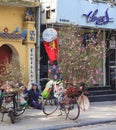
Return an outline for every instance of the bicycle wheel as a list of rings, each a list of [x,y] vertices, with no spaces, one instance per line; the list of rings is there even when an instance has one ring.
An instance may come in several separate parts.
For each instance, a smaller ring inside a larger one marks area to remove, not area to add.
[[[14,112],[15,116],[19,116],[23,114],[25,112],[27,104],[21,105],[19,102],[19,98],[17,94],[14,98],[13,102],[14,106],[15,114]]]
[[[79,117],[80,113],[80,108],[76,99],[75,97],[75,99],[71,98],[70,97],[70,101],[66,109],[67,109],[67,117],[71,120],[75,120]]]
[[[43,107],[43,112],[45,115],[49,115],[52,114],[57,110],[58,106],[58,100],[55,98],[50,94],[50,96],[46,99],[44,100]]]
[[[20,108],[17,108],[16,112],[15,110],[15,116],[19,116],[23,114],[25,112],[26,108],[26,106],[20,106]]]

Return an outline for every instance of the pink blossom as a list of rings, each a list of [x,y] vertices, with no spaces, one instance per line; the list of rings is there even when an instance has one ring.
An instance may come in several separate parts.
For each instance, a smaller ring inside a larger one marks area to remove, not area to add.
[[[87,49],[85,47],[82,47],[82,52],[83,52]]]
[[[90,37],[93,35],[90,33],[87,35]]]
[[[57,79],[57,75],[54,75],[54,79]]]
[[[52,69],[56,69],[56,65],[51,66],[54,68]]]
[[[102,61],[100,59],[104,58],[103,57],[103,46],[106,44],[99,44],[101,43],[100,39],[98,40],[99,37],[97,38],[92,37],[94,33],[88,33],[88,39],[86,39],[86,46],[84,46],[83,41],[83,32],[79,30],[79,33],[80,37],[77,36],[78,30],[75,29],[75,27],[72,27],[71,30],[67,28],[63,29],[61,33],[59,33],[64,35],[59,35],[59,39],[61,39],[63,43],[60,47],[59,45],[59,62],[57,63],[61,63],[58,65],[61,67],[64,79],[62,80],[73,80],[73,78],[75,78],[78,84],[79,83],[82,81],[86,83],[88,83],[92,81],[92,83],[96,84],[99,81],[102,76],[97,64],[95,64]],[[101,77],[98,77],[96,81],[95,77],[99,74]],[[96,46],[96,42],[99,42],[97,45]],[[75,34],[76,31],[76,36]],[[105,52],[105,47],[104,50]]]
[[[50,60],[48,60],[48,64],[50,64]]]
[[[97,70],[96,68],[96,74],[100,73],[99,72],[98,68]]]
[[[48,69],[48,72],[51,73],[51,71],[52,70]]]
[[[72,45],[75,45],[75,42],[72,41]]]
[[[93,79],[93,76],[90,76],[90,79]]]
[[[59,66],[59,71],[61,71],[61,68]]]
[[[80,41],[83,41],[83,38],[81,36]]]
[[[83,70],[87,68],[84,66],[83,66],[82,70],[83,68]]]
[[[96,81],[94,79],[93,84],[96,84]]]

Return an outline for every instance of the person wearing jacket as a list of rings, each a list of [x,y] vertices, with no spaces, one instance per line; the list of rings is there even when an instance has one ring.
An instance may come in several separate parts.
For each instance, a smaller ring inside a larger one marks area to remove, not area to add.
[[[32,87],[28,92],[28,104],[32,107],[38,109],[42,109],[42,106],[39,102],[39,100],[40,92],[38,88],[38,84],[36,83],[32,83]]]

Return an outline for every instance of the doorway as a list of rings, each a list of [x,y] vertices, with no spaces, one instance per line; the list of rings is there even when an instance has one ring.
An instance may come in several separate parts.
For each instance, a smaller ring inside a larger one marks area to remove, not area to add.
[[[106,76],[107,82],[107,84],[110,85],[112,90],[116,89],[116,36],[112,36],[110,41],[109,42],[109,49],[108,56],[106,62],[106,68],[107,76],[106,74],[107,78]]]
[[[5,67],[5,65],[11,63],[12,59],[12,49],[7,45],[2,45],[0,48],[0,74],[4,73]],[[2,81],[0,81],[0,87],[2,85]]]
[[[4,45],[0,47],[0,64],[4,64],[9,63],[12,61],[12,52],[11,48],[7,45]]]

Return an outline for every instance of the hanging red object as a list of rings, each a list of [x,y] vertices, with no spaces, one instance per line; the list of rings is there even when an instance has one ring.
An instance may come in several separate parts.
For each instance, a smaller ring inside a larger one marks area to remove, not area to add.
[[[44,46],[50,61],[52,62],[58,59],[58,38],[56,38],[56,39],[50,42],[43,41]]]

